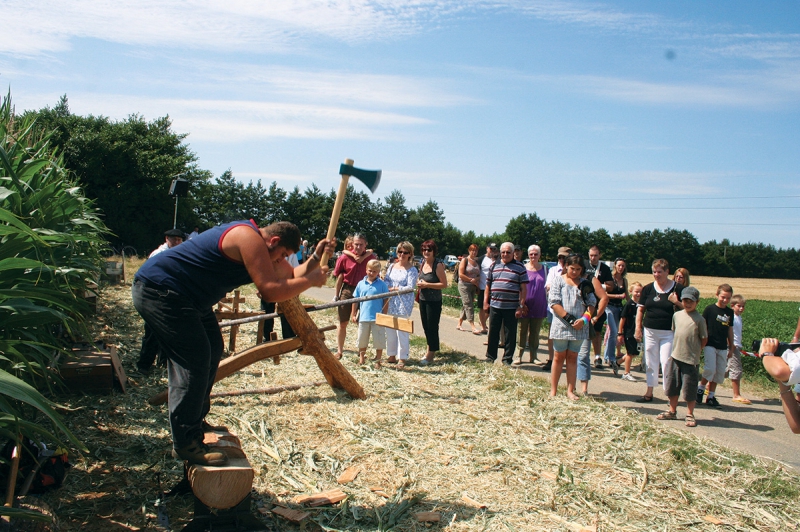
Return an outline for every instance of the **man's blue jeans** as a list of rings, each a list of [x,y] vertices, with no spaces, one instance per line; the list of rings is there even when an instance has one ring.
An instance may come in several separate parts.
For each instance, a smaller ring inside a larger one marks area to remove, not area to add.
[[[210,408],[210,395],[223,349],[223,341],[217,320],[211,308],[198,310],[189,299],[172,290],[163,287],[146,285],[140,280],[136,280],[132,288],[132,295],[134,306],[157,338],[168,363],[169,401],[169,415],[174,448],[181,448],[203,438],[202,423]]]

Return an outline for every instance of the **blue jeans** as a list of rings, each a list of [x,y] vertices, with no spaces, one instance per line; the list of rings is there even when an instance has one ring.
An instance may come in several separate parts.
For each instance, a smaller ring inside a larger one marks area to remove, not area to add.
[[[618,307],[610,305],[606,307],[607,324],[609,333],[607,345],[605,347],[604,358],[609,364],[612,360],[616,361],[616,343],[620,319],[621,317],[622,307]]]
[[[174,291],[163,287],[146,285],[137,279],[132,288],[132,298],[135,307],[157,339],[168,362],[168,398],[169,416],[174,448],[181,448],[203,438],[202,422],[210,409],[210,395],[223,349],[223,341],[217,320],[211,308],[200,310],[194,307],[190,300]]]
[[[591,339],[585,339],[581,345],[578,355],[577,380],[580,381],[589,381],[591,378]]]

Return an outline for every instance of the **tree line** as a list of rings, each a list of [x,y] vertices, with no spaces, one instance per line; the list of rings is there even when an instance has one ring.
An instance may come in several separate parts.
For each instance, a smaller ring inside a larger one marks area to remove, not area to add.
[[[297,187],[287,191],[273,182],[266,188],[260,181],[243,184],[228,170],[216,178],[198,165],[197,158],[185,141],[186,135],[173,132],[169,116],[149,121],[135,114],[118,121],[102,117],[76,115],[70,112],[66,95],[53,107],[25,113],[34,116],[41,131],[51,132],[51,141],[87,194],[105,214],[105,223],[113,233],[109,241],[116,247],[131,245],[142,254],[158,245],[164,230],[171,228],[175,201],[167,194],[171,181],[177,176],[189,180],[190,194],[178,202],[178,225],[188,232],[195,226],[205,229],[231,220],[252,218],[261,224],[285,219],[298,225],[306,239],[313,242],[325,236],[336,190],[323,191],[314,184],[302,191]],[[666,258],[673,267],[685,267],[696,275],[800,279],[800,252],[794,248],[784,249],[761,243],[733,244],[726,239],[701,243],[688,231],[668,228],[622,234],[541,218],[535,213],[521,213],[510,220],[503,233],[483,234],[463,232],[445,220],[443,211],[434,200],[410,209],[401,191],[393,190],[386,197],[376,199],[349,186],[337,232],[339,238],[358,231],[369,237],[370,245],[381,257],[401,240],[410,240],[416,247],[430,237],[438,242],[440,254],[464,255],[469,245],[510,240],[523,246],[535,243],[542,247],[544,259],[554,260],[557,248],[564,245],[585,254],[591,245],[599,245],[606,259],[625,258],[631,271],[647,272],[654,257]]]

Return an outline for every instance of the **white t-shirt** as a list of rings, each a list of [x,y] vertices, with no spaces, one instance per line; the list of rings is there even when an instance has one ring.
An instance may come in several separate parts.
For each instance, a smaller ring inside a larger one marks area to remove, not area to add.
[[[485,290],[488,275],[496,261],[497,260],[492,258],[486,254],[481,262],[480,269],[479,290]]]
[[[563,271],[563,266],[560,262],[548,270],[548,273],[545,286],[548,288],[551,286],[553,280],[557,277],[562,275]]]
[[[740,315],[734,314],[733,327],[734,345],[741,350],[742,348],[742,319]]]

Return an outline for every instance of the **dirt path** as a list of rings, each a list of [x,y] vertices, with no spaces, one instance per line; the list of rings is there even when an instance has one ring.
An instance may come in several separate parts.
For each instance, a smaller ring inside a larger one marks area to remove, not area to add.
[[[754,403],[748,406],[732,404],[730,388],[718,388],[718,397],[722,406],[716,409],[703,406],[695,409],[698,426],[692,429],[685,428],[683,421],[664,422],[699,436],[709,438],[733,449],[784,462],[800,472],[800,437],[791,433],[785,421],[780,402],[777,398],[762,398],[750,397]],[[633,402],[645,392],[644,373],[633,371],[639,382],[628,382],[614,376],[610,369],[593,372],[588,392],[595,397],[645,415],[653,416],[667,409],[667,403],[661,387],[655,388],[655,402],[643,405]],[[486,336],[477,336],[456,330],[457,319],[442,314],[440,325],[440,341],[455,350],[467,353],[476,358],[484,359]],[[305,292],[303,296],[326,302],[333,298],[333,288],[315,288]],[[524,363],[519,370],[529,372],[532,377],[549,381],[549,373],[541,372],[539,364]],[[416,307],[413,314],[415,331],[423,331]],[[546,346],[543,340],[544,349],[540,349],[538,356],[543,361],[547,359]],[[685,403],[680,403],[678,411],[680,416],[685,415]],[[565,385],[565,376],[560,383]]]

